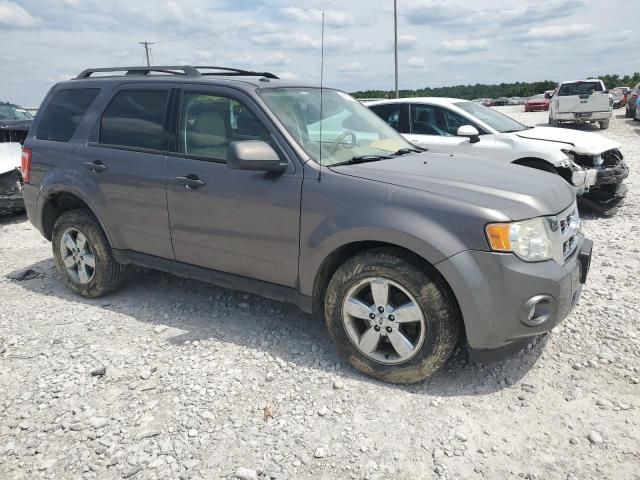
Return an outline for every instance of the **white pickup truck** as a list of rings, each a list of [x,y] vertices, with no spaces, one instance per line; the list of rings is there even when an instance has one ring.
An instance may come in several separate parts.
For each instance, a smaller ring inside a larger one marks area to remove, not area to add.
[[[549,111],[549,124],[557,128],[561,122],[584,123],[598,123],[601,129],[608,128],[613,109],[613,101],[603,82],[597,78],[588,80],[564,81],[558,87],[550,102]]]

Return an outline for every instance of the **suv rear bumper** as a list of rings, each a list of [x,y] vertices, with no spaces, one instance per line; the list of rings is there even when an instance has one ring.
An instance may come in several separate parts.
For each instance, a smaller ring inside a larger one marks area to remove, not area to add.
[[[37,204],[40,194],[40,190],[38,186],[26,183],[24,183],[22,187],[22,196],[24,201],[24,205],[29,221],[35,226],[38,231],[43,232],[42,223],[37,213]]]
[[[579,299],[590,263],[592,242],[580,235],[578,247],[562,266],[553,260],[535,263],[524,262],[514,255],[479,251],[468,251],[462,252],[436,265],[451,287],[457,299],[464,321],[467,339],[473,357],[503,357],[512,354],[527,343],[529,338],[549,331],[567,316]],[[529,312],[536,312],[533,321],[529,318]]]

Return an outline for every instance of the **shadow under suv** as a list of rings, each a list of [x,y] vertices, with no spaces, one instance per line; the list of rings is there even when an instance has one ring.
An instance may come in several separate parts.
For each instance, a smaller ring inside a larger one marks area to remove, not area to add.
[[[52,244],[56,264],[64,281],[81,296],[96,297],[109,293],[122,283],[126,265],[137,264],[296,304],[306,311],[322,314],[342,356],[360,371],[382,380],[399,383],[421,381],[445,363],[463,333],[473,355],[479,359],[511,353],[565,318],[577,301],[588,271],[592,243],[583,237],[573,191],[559,176],[518,166],[420,151],[349,95],[333,89],[320,89],[282,81],[272,74],[214,67],[175,66],[91,69],[50,89],[22,151],[23,193],[29,219]]]

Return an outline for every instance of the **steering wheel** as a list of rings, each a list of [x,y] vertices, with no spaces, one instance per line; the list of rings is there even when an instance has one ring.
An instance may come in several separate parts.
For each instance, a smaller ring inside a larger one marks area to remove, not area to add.
[[[357,142],[356,134],[352,131],[346,130],[337,137],[330,148],[330,154],[334,154],[342,143],[342,141],[348,137],[351,137],[352,140],[349,148],[352,148],[356,146]]]

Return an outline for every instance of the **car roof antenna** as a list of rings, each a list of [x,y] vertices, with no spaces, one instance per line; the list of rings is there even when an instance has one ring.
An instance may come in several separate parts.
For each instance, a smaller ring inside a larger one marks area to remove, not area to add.
[[[322,11],[321,43],[321,57],[320,80],[320,114],[319,137],[319,168],[317,181],[321,181],[322,165],[322,148],[323,140],[322,136],[323,114],[323,77],[324,55],[324,37],[325,17],[325,13],[326,12]]]

